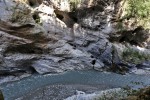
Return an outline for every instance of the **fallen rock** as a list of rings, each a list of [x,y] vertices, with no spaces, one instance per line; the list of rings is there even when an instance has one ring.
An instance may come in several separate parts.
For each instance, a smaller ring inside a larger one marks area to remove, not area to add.
[[[138,64],[135,66],[139,69],[145,69],[150,70],[150,61],[146,61],[140,64]]]

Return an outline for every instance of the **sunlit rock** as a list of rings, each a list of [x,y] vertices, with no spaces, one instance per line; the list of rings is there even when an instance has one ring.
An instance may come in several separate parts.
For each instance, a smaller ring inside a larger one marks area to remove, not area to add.
[[[13,3],[13,0],[2,0],[0,3],[1,11],[0,18],[0,58],[1,71],[6,74],[17,75],[27,74],[31,74],[35,72],[35,71],[41,74],[50,73],[58,73],[66,71],[75,70],[81,70],[92,69],[102,71],[111,71],[120,73],[121,71],[124,73],[129,72],[132,68],[141,63],[145,60],[150,60],[147,56],[140,58],[143,53],[149,56],[149,35],[148,31],[138,27],[133,30],[126,31],[123,33],[119,31],[119,34],[115,26],[116,22],[113,22],[114,16],[118,10],[118,2],[108,1],[109,2],[98,0],[97,1],[91,0],[86,0],[75,2],[67,0],[54,0],[50,1],[44,0],[15,0]],[[125,50],[129,48],[135,49],[132,51],[137,51],[141,53],[135,56],[134,53],[130,54]],[[132,57],[128,56],[132,54]],[[121,56],[124,54],[126,56]],[[125,33],[129,32],[128,34]]]

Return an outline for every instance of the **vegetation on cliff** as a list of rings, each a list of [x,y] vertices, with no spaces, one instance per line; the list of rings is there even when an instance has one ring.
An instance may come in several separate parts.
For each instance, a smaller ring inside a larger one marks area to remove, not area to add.
[[[140,25],[146,28],[150,28],[149,25],[150,25],[149,20],[150,22],[150,0],[122,0],[122,1],[119,14],[119,18],[121,18],[121,21],[126,20],[127,25],[128,24],[131,23],[132,25],[130,26],[138,26]]]

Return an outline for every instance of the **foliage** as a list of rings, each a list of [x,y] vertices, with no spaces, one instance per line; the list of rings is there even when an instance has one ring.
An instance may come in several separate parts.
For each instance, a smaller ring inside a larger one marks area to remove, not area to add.
[[[150,100],[150,87],[146,87],[142,84],[144,83],[136,82],[135,82],[132,84],[139,85],[139,84],[143,85],[143,88],[138,88],[140,89],[136,88],[137,89],[131,88],[131,87],[127,85],[127,86],[120,89],[121,90],[117,90],[109,91],[110,90],[103,92],[102,93],[98,98],[94,99],[95,100]]]
[[[124,27],[122,22],[118,22],[116,26],[116,29],[117,27],[118,31],[122,31],[125,30],[125,27]]]
[[[128,0],[128,9],[127,7],[128,14],[139,18],[142,19],[148,17],[150,14],[150,0]]]
[[[131,94],[128,94],[130,95],[126,98],[122,100],[150,100],[150,87],[146,87],[141,89],[135,90],[131,89],[130,92],[131,90]]]
[[[79,3],[80,5],[82,0],[70,0],[69,3],[70,1],[70,5],[71,11],[75,11],[78,7]]]
[[[99,96],[98,99],[96,98],[95,100],[122,100],[122,99],[127,97],[128,95],[129,90],[121,89],[120,90],[116,90],[110,91],[109,90],[105,92],[101,93],[103,94]]]
[[[22,5],[18,3],[15,7],[12,8],[13,13],[12,14],[12,18],[9,20],[14,23],[16,22],[25,23],[29,21],[30,20],[30,16],[31,10],[26,8],[26,6],[24,5]]]
[[[126,49],[126,51],[125,49],[122,55],[123,59],[128,62],[136,64],[138,64],[144,61],[149,60],[150,60],[150,55],[145,54],[141,52],[130,49]]]
[[[125,9],[127,12],[128,13],[124,16],[129,16],[134,17],[137,22],[137,24],[142,25],[147,28],[149,28],[149,26],[150,22],[149,24],[150,18],[150,0],[126,0],[127,2],[127,7],[126,5]]]

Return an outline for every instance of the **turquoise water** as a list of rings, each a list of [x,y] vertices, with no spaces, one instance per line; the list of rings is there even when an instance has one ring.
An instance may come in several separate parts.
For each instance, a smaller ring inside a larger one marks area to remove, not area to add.
[[[7,83],[0,85],[0,87],[4,95],[5,99],[6,100],[12,100],[15,98],[17,98],[26,94],[38,88],[39,88],[50,85],[57,84],[76,84],[93,85],[99,85],[101,84],[110,87],[110,88],[115,87],[121,87],[130,86],[134,88],[138,88],[142,86],[150,85],[150,75],[137,75],[133,74],[125,75],[121,75],[113,73],[108,73],[93,71],[70,71],[72,72],[61,73],[63,74],[51,75],[43,75],[35,74],[27,78],[25,78],[21,80],[9,83]]]

